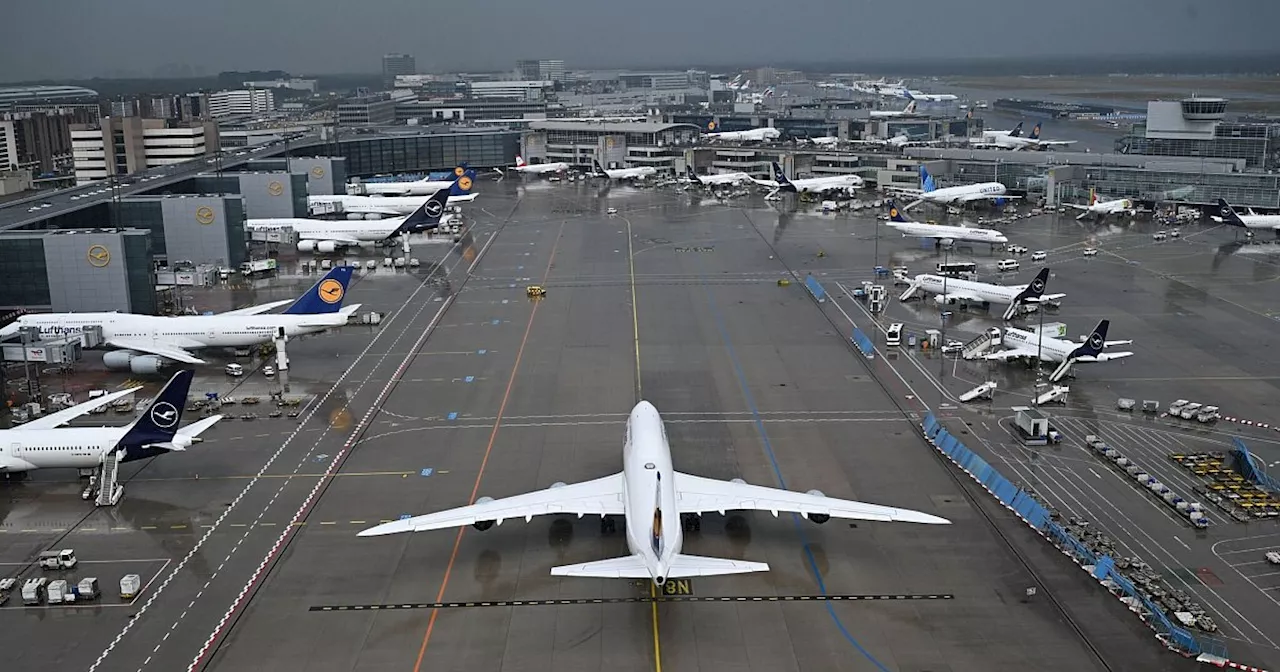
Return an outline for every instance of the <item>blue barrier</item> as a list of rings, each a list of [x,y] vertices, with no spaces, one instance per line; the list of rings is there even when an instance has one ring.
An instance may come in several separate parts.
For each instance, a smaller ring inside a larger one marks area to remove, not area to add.
[[[1115,570],[1114,561],[1108,556],[1098,556],[1062,526],[1052,521],[1049,511],[1029,493],[1017,487],[977,454],[970,450],[944,428],[931,412],[920,422],[926,438],[941,452],[1033,528],[1048,538],[1083,567],[1093,566],[1092,574],[1098,581],[1109,581],[1126,595],[1139,601],[1149,614],[1145,620],[1167,644],[1194,655],[1204,653],[1227,658],[1227,648],[1221,641],[1205,638],[1199,638],[1172,622],[1158,606],[1142,595],[1130,581]],[[1258,476],[1258,468],[1241,441],[1235,439],[1241,461]]]
[[[851,338],[851,340],[866,358],[871,359],[875,357],[875,348],[873,343],[869,337],[863,332],[855,326]]]
[[[826,293],[821,284],[810,275],[806,277],[805,284],[811,293],[820,303],[825,301],[826,297]]]
[[[1265,473],[1265,463],[1251,454],[1246,445],[1239,438],[1232,438],[1234,447],[1230,452],[1233,467],[1238,471],[1248,480],[1258,486],[1271,492],[1280,494],[1280,482]]]

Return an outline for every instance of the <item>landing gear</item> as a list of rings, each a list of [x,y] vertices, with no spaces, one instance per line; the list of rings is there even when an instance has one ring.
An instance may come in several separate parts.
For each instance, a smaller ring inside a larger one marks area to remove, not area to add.
[[[701,516],[695,513],[681,513],[681,521],[683,532],[700,532],[701,526]]]
[[[600,525],[601,534],[609,535],[616,532],[616,520],[611,516],[605,516],[601,518]]]

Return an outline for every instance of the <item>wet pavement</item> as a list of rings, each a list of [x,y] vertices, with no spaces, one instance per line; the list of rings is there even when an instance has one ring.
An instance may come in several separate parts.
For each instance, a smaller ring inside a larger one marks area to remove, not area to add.
[[[79,500],[74,474],[42,473],[5,492],[3,562],[25,563],[40,550],[72,546],[83,560],[101,561],[102,607],[35,610],[0,607],[0,633],[35,644],[15,650],[21,669],[384,669],[618,669],[691,668],[831,670],[1184,669],[1120,603],[935,454],[917,433],[919,401],[938,409],[970,381],[1003,374],[1001,395],[979,412],[947,410],[985,440],[994,466],[1027,468],[1032,459],[1010,445],[997,424],[1035,379],[1024,370],[973,371],[911,352],[869,364],[850,352],[842,310],[870,332],[871,319],[837,289],[871,279],[875,263],[930,269],[937,255],[862,218],[780,211],[759,201],[725,204],[670,191],[511,181],[483,184],[467,249],[430,248],[451,280],[447,289],[410,272],[362,274],[349,299],[388,313],[384,323],[291,343],[292,380],[308,398],[297,419],[224,420],[188,452],[129,466],[121,505],[97,511]],[[1152,460],[1175,439],[1187,450],[1223,445],[1225,427],[1191,432],[1158,419],[1145,426],[1114,416],[1114,396],[1201,398],[1233,413],[1266,415],[1249,385],[1275,386],[1268,379],[1235,380],[1268,365],[1273,354],[1252,344],[1266,328],[1265,301],[1239,289],[1245,278],[1267,282],[1251,256],[1214,258],[1232,234],[1216,229],[1155,246],[1145,230],[1100,233],[1073,220],[1043,218],[1010,225],[1012,241],[1050,252],[1051,291],[1068,293],[1058,318],[1079,334],[1102,314],[1113,315],[1112,338],[1135,338],[1131,360],[1080,368],[1062,426],[1070,442],[1037,458],[1035,478],[1106,525],[1132,525],[1125,542],[1152,564],[1191,553],[1206,567],[1224,557],[1251,562],[1260,525],[1220,522],[1200,539],[1078,446],[1080,433],[1098,431]],[[624,554],[625,543],[588,518],[516,520],[481,534],[472,529],[361,539],[354,534],[381,521],[617,472],[626,413],[639,397],[664,412],[677,469],[918,509],[951,518],[953,526],[813,524],[761,514],[708,516],[686,552],[770,562],[770,573],[696,579],[682,602],[646,604],[647,589],[628,582],[551,578],[549,567]],[[1250,653],[1275,636],[1254,614],[1269,578],[1261,565],[1222,566],[1210,603]],[[884,318],[922,329],[938,323],[937,305],[893,302]],[[835,296],[819,309],[798,284],[777,286],[792,271],[821,278]],[[128,571],[150,582],[139,599],[119,609],[114,584]],[[977,334],[986,318],[958,314],[948,331]],[[222,389],[219,368],[211,365],[196,384]],[[1092,235],[1103,252],[1087,260],[1078,251]],[[548,288],[536,303],[524,296],[529,283]],[[845,596],[890,596],[884,600],[827,600]],[[244,385],[271,387],[258,372]]]

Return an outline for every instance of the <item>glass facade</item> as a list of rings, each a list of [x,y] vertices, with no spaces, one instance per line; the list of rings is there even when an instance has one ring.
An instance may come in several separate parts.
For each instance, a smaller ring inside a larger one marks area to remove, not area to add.
[[[1116,140],[1115,149],[1118,153],[1155,156],[1206,158],[1244,159],[1248,169],[1274,169],[1280,166],[1280,125],[1237,124],[1220,123],[1215,130],[1215,136],[1212,140],[1146,138],[1146,124],[1134,124],[1128,134]]]
[[[121,236],[126,266],[126,278],[131,312],[141,314],[157,314],[156,282],[152,261],[152,249],[151,242],[154,236],[146,234],[127,234]]]
[[[225,210],[226,222],[226,234],[229,259],[227,264],[233,268],[237,268],[248,259],[247,243],[244,223],[246,219],[243,199],[228,198],[223,201]],[[304,189],[301,193],[302,205],[302,211],[306,213],[306,193]],[[299,193],[295,187],[295,200]]]
[[[1088,167],[1083,184],[1084,192],[1093,187],[1098,193],[1136,195],[1140,198],[1155,200],[1162,198],[1182,200],[1194,204],[1208,205],[1216,204],[1218,198],[1223,198],[1236,207],[1280,208],[1280,175],[1264,174],[1177,172],[1154,171],[1136,168]]]
[[[116,219],[120,228],[130,228],[143,230],[151,232],[149,247],[151,254],[162,256],[167,254],[165,242],[164,219],[161,203],[157,200],[140,201],[122,200],[116,208]]]
[[[39,237],[0,236],[0,268],[5,269],[6,282],[0,284],[0,306],[9,307],[36,306],[46,306],[50,304],[50,291],[43,242]]]
[[[353,176],[451,169],[464,161],[477,168],[485,168],[512,165],[519,150],[520,132],[497,132],[493,133],[473,133],[344,140],[339,142],[337,154],[345,158],[347,174]]]

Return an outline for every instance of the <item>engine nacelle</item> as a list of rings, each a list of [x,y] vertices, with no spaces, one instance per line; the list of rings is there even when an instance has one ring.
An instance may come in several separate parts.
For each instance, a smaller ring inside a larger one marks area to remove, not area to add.
[[[383,217],[383,215],[379,213],[367,213],[364,217],[365,220],[381,220]]]
[[[302,240],[297,243],[298,252],[313,252],[316,248],[317,241],[311,240]]]
[[[137,375],[148,375],[158,373],[165,364],[164,358],[154,355],[145,355],[132,351],[122,350],[105,353],[103,357],[103,365],[110,370],[123,371],[127,370]]]
[[[333,241],[319,241],[315,246],[316,251],[323,253],[333,253],[338,249],[338,245]]]
[[[358,213],[348,213],[345,218],[350,221],[361,220],[364,218],[362,214]]]
[[[472,526],[479,531],[486,531],[492,528],[495,524],[495,520],[485,520],[481,521],[476,521]],[[474,504],[479,505],[494,501],[492,497],[479,497]]]
[[[952,297],[943,294],[939,294],[934,297],[934,301],[939,305],[951,305],[956,303],[956,300]]]
[[[830,515],[826,514],[811,513],[806,515],[808,519],[816,524],[824,524],[830,520]],[[816,489],[812,489],[805,494],[817,497],[825,497],[825,494],[821,491]]]

